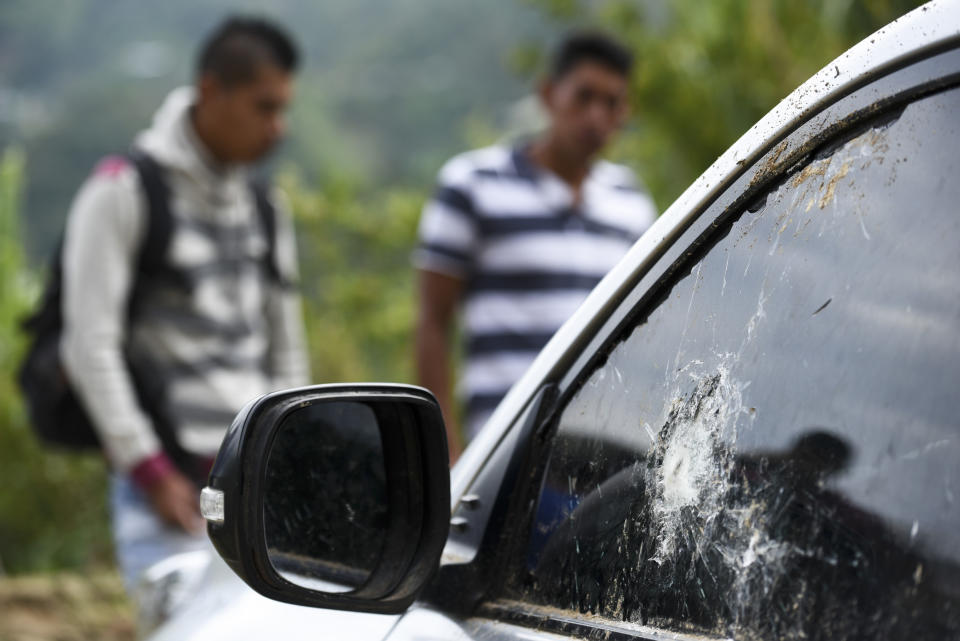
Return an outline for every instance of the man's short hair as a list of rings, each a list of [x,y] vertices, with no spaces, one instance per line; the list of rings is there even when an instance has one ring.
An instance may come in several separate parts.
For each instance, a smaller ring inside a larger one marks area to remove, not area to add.
[[[228,18],[209,35],[200,49],[196,65],[197,78],[209,73],[226,86],[233,86],[251,81],[256,75],[258,66],[265,63],[273,65],[289,73],[295,71],[299,63],[299,52],[291,37],[279,26],[262,18],[235,16]]]
[[[581,63],[588,62],[598,64],[624,77],[628,77],[633,67],[633,53],[627,48],[605,32],[592,31],[576,31],[568,34],[554,51],[548,71],[551,81],[560,79]]]

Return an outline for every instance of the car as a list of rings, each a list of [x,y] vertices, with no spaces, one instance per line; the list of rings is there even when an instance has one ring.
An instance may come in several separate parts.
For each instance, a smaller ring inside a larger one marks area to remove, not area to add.
[[[960,639],[960,140],[960,2],[936,1],[920,7],[854,46],[796,90],[732,146],[663,214],[548,344],[448,475],[442,415],[430,392],[413,386],[380,384],[325,385],[279,392],[256,400],[238,415],[221,448],[201,500],[210,538],[223,560],[196,601],[157,632],[156,639],[214,638],[489,639]],[[231,570],[254,590],[228,579]]]

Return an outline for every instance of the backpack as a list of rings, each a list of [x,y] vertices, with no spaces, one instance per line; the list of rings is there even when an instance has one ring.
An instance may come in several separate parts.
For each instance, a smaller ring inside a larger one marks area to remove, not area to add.
[[[30,343],[20,369],[18,378],[32,427],[42,443],[61,449],[80,452],[102,450],[100,440],[86,411],[74,392],[62,366],[59,346],[63,328],[61,304],[62,292],[62,258],[63,242],[61,238],[50,266],[50,274],[37,310],[21,324],[30,337]],[[153,158],[140,150],[134,150],[125,155],[138,174],[146,203],[146,232],[137,256],[137,264],[127,312],[128,324],[134,314],[147,281],[158,277],[177,278],[180,274],[165,260],[174,224],[169,205],[169,193],[164,170]],[[151,377],[141,375],[128,357],[127,363],[139,404],[151,421],[164,450],[178,468],[192,477],[197,467],[195,457],[184,450],[177,441],[173,424],[163,416],[160,400],[163,394],[148,383]],[[259,220],[268,242],[263,266],[270,281],[283,283],[277,262],[275,245],[276,227],[275,213],[264,184],[251,181],[251,187]]]

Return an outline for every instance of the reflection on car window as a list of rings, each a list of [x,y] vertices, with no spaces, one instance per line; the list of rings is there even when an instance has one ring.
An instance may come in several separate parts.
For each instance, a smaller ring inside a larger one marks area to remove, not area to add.
[[[295,584],[317,588],[316,580],[334,582],[345,588],[355,588],[365,581],[379,560],[388,521],[384,455],[377,415],[370,406],[357,402],[325,402],[298,408],[285,417],[272,443],[264,475],[263,502],[265,535],[269,559],[275,569]],[[327,591],[340,591],[328,585],[320,589]]]
[[[753,638],[860,639],[944,639],[960,635],[960,323],[960,91],[952,90],[912,103],[898,118],[860,132],[796,170],[771,189],[757,210],[745,212],[697,263],[690,265],[585,381],[561,414],[537,501],[528,545],[509,596],[618,620]]]

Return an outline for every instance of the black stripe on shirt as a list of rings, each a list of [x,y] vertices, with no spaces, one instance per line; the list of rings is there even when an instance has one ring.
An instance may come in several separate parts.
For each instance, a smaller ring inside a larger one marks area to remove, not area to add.
[[[469,284],[470,292],[489,292],[493,291],[516,292],[572,290],[590,291],[602,280],[602,276],[585,274],[577,272],[512,271],[514,272],[481,273],[473,276]]]
[[[195,215],[188,217],[176,217],[175,221],[177,225],[203,236],[218,243],[227,242],[240,242],[249,238],[252,234],[260,231],[259,226],[251,224],[239,224],[235,223],[229,224],[198,220]]]
[[[441,185],[435,191],[432,199],[436,202],[440,203],[472,220],[476,219],[477,215],[470,195],[462,189],[455,187]]]
[[[612,237],[633,243],[638,237],[628,230],[601,222],[575,213],[565,213],[560,215],[548,216],[506,215],[493,217],[481,216],[478,220],[482,234],[488,237],[493,237],[522,234],[541,233],[554,233],[566,231],[582,231],[589,234]]]
[[[205,316],[194,310],[185,309],[171,305],[158,305],[150,307],[148,315],[151,321],[167,324],[175,327],[182,332],[194,336],[215,336],[220,339],[228,341],[236,341],[249,338],[255,334],[256,329],[247,322],[221,322]]]
[[[538,182],[538,175],[540,171],[533,163],[529,157],[530,144],[522,144],[511,149],[511,161],[517,173],[522,177],[534,183]]]
[[[239,257],[221,258],[212,260],[204,263],[193,265],[178,265],[175,270],[194,287],[198,286],[199,282],[208,278],[227,276],[234,277],[247,277],[256,272],[259,278],[263,278],[266,273],[266,268],[262,259],[252,256],[237,256]]]
[[[528,186],[534,180],[529,175],[520,173],[513,168],[503,168],[499,169],[487,168],[478,168],[472,172],[472,177],[480,179],[490,179],[498,182],[505,181],[514,181]]]
[[[524,352],[536,354],[545,346],[552,336],[553,332],[542,332],[508,333],[502,332],[500,333],[485,333],[472,335],[467,342],[467,352],[472,356],[507,352],[511,353]]]
[[[231,425],[234,419],[236,414],[233,410],[224,408],[202,406],[186,403],[173,403],[173,412],[178,420],[187,423],[198,423],[208,425],[217,425],[221,426],[225,429]]]
[[[488,412],[493,410],[498,406],[509,390],[509,388],[506,388],[501,391],[471,394],[467,399],[466,403],[468,415],[480,412]]]
[[[215,355],[195,359],[188,362],[181,362],[173,363],[168,366],[172,379],[207,378],[213,371],[233,371],[240,370],[253,371],[265,373],[267,368],[264,356],[255,356]]]
[[[436,254],[463,264],[468,266],[472,261],[472,256],[467,252],[441,244],[429,242],[425,242],[419,244],[419,250],[428,253]]]

